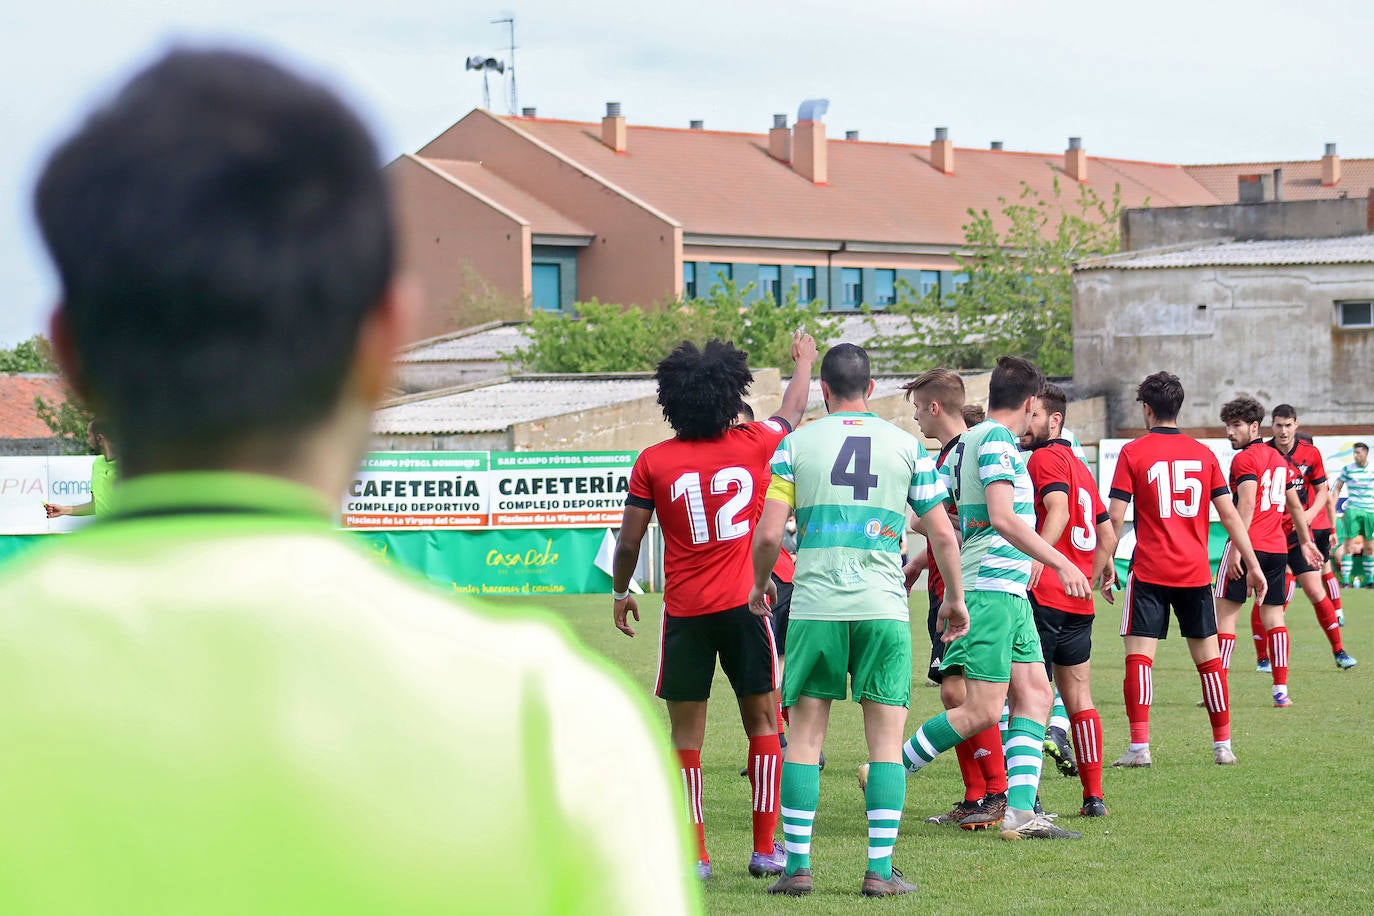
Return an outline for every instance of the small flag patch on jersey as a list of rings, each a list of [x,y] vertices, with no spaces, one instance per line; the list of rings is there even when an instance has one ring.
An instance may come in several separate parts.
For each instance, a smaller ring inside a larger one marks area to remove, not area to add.
[[[852,425],[859,426],[863,425],[863,420],[858,418],[847,418],[842,421],[844,425]]]

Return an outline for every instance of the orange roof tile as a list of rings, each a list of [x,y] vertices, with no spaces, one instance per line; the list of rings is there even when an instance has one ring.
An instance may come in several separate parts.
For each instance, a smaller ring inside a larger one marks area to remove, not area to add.
[[[1069,201],[1077,195],[1063,170],[1063,155],[968,149],[956,149],[954,175],[944,175],[929,165],[930,147],[828,139],[828,185],[815,186],[769,155],[767,135],[635,126],[628,127],[626,154],[616,154],[601,143],[599,124],[531,118],[505,118],[508,125],[535,138],[681,222],[685,232],[715,235],[828,239],[916,244],[962,244],[968,209],[1000,211],[999,197],[1017,198],[1023,181],[1046,196],[1057,176]],[[1089,157],[1088,186],[1106,200],[1119,183],[1124,206],[1215,204],[1219,199],[1179,166]]]
[[[53,432],[37,417],[34,403],[35,397],[42,397],[47,403],[58,405],[67,399],[67,390],[64,382],[58,375],[0,373],[0,439],[50,438]]]
[[[534,233],[556,235],[593,236],[594,232],[556,210],[547,203],[497,176],[479,162],[432,158],[425,157],[423,161],[436,168],[453,179],[527,221]]]
[[[1223,203],[1237,203],[1239,198],[1238,176],[1254,174],[1271,174],[1275,168],[1283,168],[1282,192],[1284,200],[1300,200],[1351,197],[1366,197],[1374,186],[1374,159],[1344,159],[1340,161],[1341,179],[1336,185],[1328,187],[1321,184],[1321,160],[1240,163],[1185,166],[1186,171]]]

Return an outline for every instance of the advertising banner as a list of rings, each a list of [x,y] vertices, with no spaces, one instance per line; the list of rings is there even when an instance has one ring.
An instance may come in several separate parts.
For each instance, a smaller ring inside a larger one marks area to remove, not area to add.
[[[452,528],[485,528],[489,525],[488,496],[489,452],[387,452],[368,454],[351,482],[343,500],[340,524],[346,528],[371,529]]]
[[[493,528],[618,527],[622,520],[630,473],[636,456],[634,452],[528,452],[491,454],[491,524]]]
[[[9,535],[45,534],[70,532],[90,522],[93,517],[73,517],[47,518],[44,503],[63,505],[80,505],[90,502],[91,469],[95,456],[21,457],[0,457],[0,534]]]

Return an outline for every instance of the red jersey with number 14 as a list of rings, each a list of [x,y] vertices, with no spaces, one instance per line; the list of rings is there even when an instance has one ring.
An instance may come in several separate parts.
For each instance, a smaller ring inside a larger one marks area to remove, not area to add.
[[[1096,526],[1108,517],[1091,472],[1073,451],[1070,441],[1056,438],[1032,453],[1027,465],[1035,491],[1036,529],[1042,532],[1047,512],[1044,497],[1055,492],[1064,493],[1068,501],[1069,520],[1054,546],[1088,578],[1092,579],[1094,559],[1098,543]],[[1031,593],[1039,605],[1077,614],[1093,615],[1094,605],[1091,594],[1084,598],[1069,597],[1057,573],[1046,569]]]
[[[1248,527],[1248,536],[1256,552],[1287,553],[1287,539],[1284,529],[1284,520],[1289,518],[1286,511],[1286,492],[1290,486],[1290,471],[1287,461],[1274,449],[1257,439],[1238,451],[1231,464],[1229,475],[1229,483],[1238,500],[1240,483],[1253,480],[1257,485],[1254,508]]]
[[[761,513],[771,475],[770,462],[780,442],[790,430],[786,422],[777,417],[732,428],[714,439],[685,441],[675,438],[650,446],[638,456],[630,476],[627,505],[655,510],[664,539],[665,613],[675,617],[699,616],[746,605],[753,582],[752,533]]]
[[[1210,449],[1173,427],[1155,427],[1147,434],[1125,445],[1121,450],[1111,484],[1110,497],[1135,501],[1134,531],[1137,541],[1132,560],[1132,576],[1139,581],[1165,586],[1194,587],[1211,585],[1212,575],[1208,554],[1209,501],[1230,492],[1219,463]]]

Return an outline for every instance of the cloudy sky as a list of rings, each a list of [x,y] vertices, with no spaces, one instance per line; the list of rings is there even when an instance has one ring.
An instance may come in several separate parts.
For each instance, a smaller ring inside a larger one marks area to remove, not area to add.
[[[1034,0],[874,0],[846,4],[816,0],[697,0],[687,3],[538,0],[330,0],[119,0],[30,0],[9,5],[0,24],[0,344],[11,344],[43,328],[57,288],[35,237],[30,209],[31,188],[47,150],[130,71],[173,42],[227,43],[266,50],[338,86],[375,127],[385,158],[416,148],[481,102],[481,77],[462,70],[465,57],[480,53],[505,58],[506,32],[489,20],[515,13],[519,104],[537,106],[541,117],[599,119],[606,101],[620,101],[630,122],[683,126],[703,118],[707,128],[764,131],[777,111],[794,118],[799,101],[814,96],[829,98],[831,132],[859,129],[863,139],[927,143],[935,125],[948,126],[956,146],[981,147],[998,138],[1009,148],[1059,152],[1069,135],[1081,135],[1090,154],[1184,163],[1318,158],[1325,142],[1336,142],[1343,157],[1374,157],[1373,53],[1374,5],[1326,0],[1038,2]],[[505,86],[492,85],[492,108],[506,110]]]

